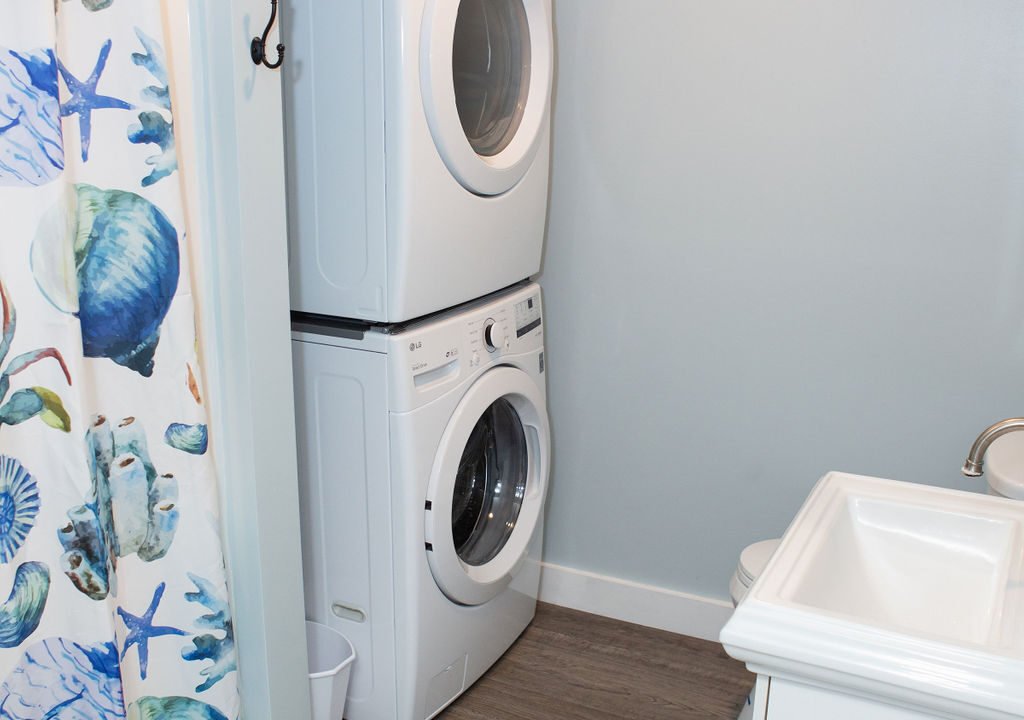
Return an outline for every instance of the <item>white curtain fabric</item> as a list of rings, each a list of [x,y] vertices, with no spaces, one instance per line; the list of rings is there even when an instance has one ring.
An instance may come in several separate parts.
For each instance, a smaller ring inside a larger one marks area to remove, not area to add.
[[[2,303],[0,350],[0,718],[86,720],[125,718],[233,719],[239,716],[236,663],[219,526],[216,479],[209,449],[203,382],[198,364],[194,310],[160,0],[0,0],[0,276]]]

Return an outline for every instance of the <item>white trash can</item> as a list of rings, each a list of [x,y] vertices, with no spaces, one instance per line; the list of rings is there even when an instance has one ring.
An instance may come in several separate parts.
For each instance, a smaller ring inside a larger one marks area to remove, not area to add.
[[[352,664],[355,660],[355,650],[345,636],[331,628],[311,621],[306,621],[306,633],[312,712],[312,720],[342,720]]]

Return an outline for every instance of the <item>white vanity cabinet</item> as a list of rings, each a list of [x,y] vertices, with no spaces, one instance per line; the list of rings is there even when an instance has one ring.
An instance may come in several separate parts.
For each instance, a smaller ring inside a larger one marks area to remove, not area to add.
[[[903,708],[866,698],[858,697],[789,680],[759,676],[756,694],[754,719],[761,720],[862,720],[948,720],[949,716],[943,717]]]

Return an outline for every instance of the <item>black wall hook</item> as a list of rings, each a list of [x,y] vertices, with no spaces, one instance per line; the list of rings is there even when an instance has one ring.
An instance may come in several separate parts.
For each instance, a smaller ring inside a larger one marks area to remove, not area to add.
[[[261,64],[270,69],[277,69],[284,63],[285,47],[282,43],[277,44],[278,59],[274,63],[268,62],[267,51],[266,47],[269,34],[274,25],[277,18],[278,8],[278,0],[271,0],[271,4],[272,10],[270,18],[262,36],[253,38],[250,49],[253,62],[258,65]]]

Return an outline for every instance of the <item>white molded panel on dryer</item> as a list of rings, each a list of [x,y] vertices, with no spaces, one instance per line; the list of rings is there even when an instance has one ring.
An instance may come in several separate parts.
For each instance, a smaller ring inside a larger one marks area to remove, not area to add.
[[[285,65],[285,117],[287,144],[289,243],[293,309],[356,317],[375,317],[383,312],[387,255],[384,198],[384,116],[382,36],[382,10],[380,0],[330,2],[316,1],[315,15],[300,3],[286,25],[288,60]],[[330,313],[320,296],[325,294],[348,313]]]
[[[293,341],[296,393],[304,575],[307,618],[337,629],[349,638],[357,652],[348,694],[348,708],[394,706],[395,670],[391,653],[372,650],[394,646],[391,559],[391,534],[389,524],[375,519],[387,517],[390,501],[387,434],[386,355],[369,352],[348,351],[342,367],[336,347]],[[389,720],[389,716],[360,713],[358,717]]]

